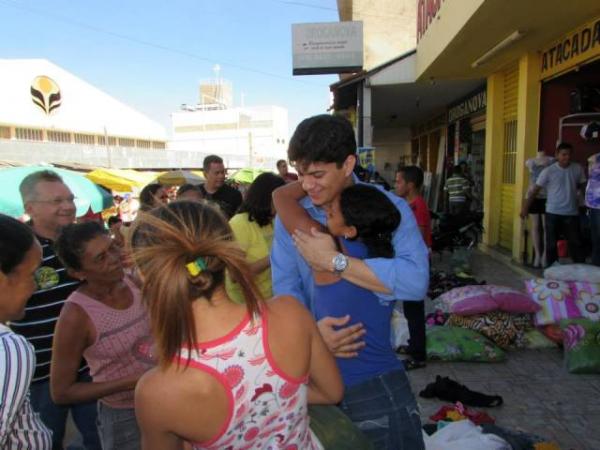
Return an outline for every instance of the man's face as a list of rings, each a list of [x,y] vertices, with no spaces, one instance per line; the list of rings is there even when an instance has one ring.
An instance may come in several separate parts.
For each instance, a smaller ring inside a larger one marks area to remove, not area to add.
[[[223,163],[211,163],[208,170],[205,174],[206,180],[209,185],[219,188],[224,184],[225,180],[225,169]]]
[[[408,185],[404,179],[403,174],[402,172],[398,172],[396,175],[395,184],[395,190],[397,195],[401,197],[406,197],[408,193],[409,189]]]
[[[34,224],[38,224],[46,228],[55,229],[59,229],[75,221],[75,217],[76,209],[73,195],[69,188],[62,182],[51,181],[41,181],[36,186],[33,198],[25,202],[25,209],[27,213],[31,218]]]
[[[303,188],[312,201],[315,206],[324,206],[328,205],[339,196],[342,190],[348,185],[355,162],[355,157],[352,155],[347,157],[341,167],[338,167],[336,163],[314,162],[307,165],[299,164],[296,167],[298,172],[299,178]]]
[[[288,174],[288,167],[286,162],[283,162],[279,164],[277,168],[279,173],[282,177]]]
[[[567,149],[562,149],[556,153],[556,158],[560,166],[568,166],[570,162],[571,155],[571,151]]]

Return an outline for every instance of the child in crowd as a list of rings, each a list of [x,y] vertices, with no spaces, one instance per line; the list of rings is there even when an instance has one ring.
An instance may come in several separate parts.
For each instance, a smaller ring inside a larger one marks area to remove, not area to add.
[[[55,244],[56,253],[72,277],[82,281],[81,286],[68,297],[58,319],[54,334],[50,381],[53,400],[58,404],[73,404],[99,399],[98,412],[99,436],[104,450],[139,450],[141,444],[134,406],[134,388],[140,376],[156,364],[151,354],[152,342],[148,315],[138,288],[125,274],[122,262],[121,250],[101,225],[92,222],[68,225],[62,229]],[[83,357],[90,367],[91,382],[81,382],[76,379]]]
[[[335,359],[342,374],[346,389],[340,408],[355,424],[376,423],[383,419],[390,431],[387,438],[382,438],[379,428],[371,426],[362,430],[376,447],[387,449],[408,448],[423,449],[419,413],[414,414],[416,403],[403,367],[390,344],[390,325],[394,302],[382,304],[373,292],[331,273],[315,272],[314,277],[313,313],[317,320],[327,317],[350,317],[349,325],[362,323],[366,332],[364,336],[365,345],[356,356]],[[338,200],[327,206],[327,228],[335,238],[341,252],[356,258],[393,258],[392,236],[402,220],[398,209],[378,188],[361,183],[346,187]],[[292,233],[296,230],[309,230],[322,227],[319,223],[310,218],[298,202],[305,194],[300,183],[291,183],[277,190],[274,195],[274,203],[280,219],[285,227]],[[301,244],[296,236],[297,246]]]
[[[408,202],[414,214],[426,245],[430,250],[432,245],[431,218],[427,204],[421,194],[424,177],[422,169],[416,166],[406,166],[399,169],[396,174],[395,186],[397,194]],[[426,363],[426,348],[425,315],[424,301],[403,302],[404,314],[408,322],[409,334],[409,343],[407,347],[399,347],[398,352],[410,355],[410,359],[405,359],[405,365],[408,370],[424,367]]]
[[[144,282],[144,297],[148,304],[153,333],[156,340],[160,365],[143,376],[136,389],[136,411],[142,433],[144,449],[179,450],[184,441],[199,449],[258,448],[321,449],[321,445],[308,426],[307,403],[337,403],[344,392],[339,373],[312,317],[296,299],[283,295],[267,302],[262,301],[252,274],[224,216],[214,206],[197,202],[178,201],[155,209],[139,217],[132,231],[133,256]],[[242,289],[245,304],[233,302],[225,291],[225,271]]]

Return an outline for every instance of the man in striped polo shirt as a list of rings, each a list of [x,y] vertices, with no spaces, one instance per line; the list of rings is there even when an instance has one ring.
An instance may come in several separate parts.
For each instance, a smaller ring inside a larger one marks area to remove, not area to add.
[[[470,183],[463,175],[461,166],[457,165],[453,169],[451,177],[447,179],[444,189],[447,192],[448,196],[449,211],[451,215],[459,215],[466,211],[467,200],[470,198]]]
[[[100,449],[96,423],[96,403],[92,402],[69,406],[58,406],[51,400],[49,377],[53,335],[55,326],[65,300],[77,287],[79,282],[71,278],[54,253],[53,243],[62,227],[75,221],[76,211],[73,194],[58,174],[49,170],[43,170],[29,175],[21,182],[20,191],[26,212],[31,218],[31,227],[40,243],[43,251],[42,262],[36,273],[37,289],[27,303],[24,319],[10,323],[11,327],[18,333],[26,337],[35,349],[37,362],[30,390],[32,406],[45,424],[53,433],[53,450],[62,450],[66,423],[69,409],[83,438],[85,449]],[[79,375],[82,380],[90,380],[87,368],[83,360]]]

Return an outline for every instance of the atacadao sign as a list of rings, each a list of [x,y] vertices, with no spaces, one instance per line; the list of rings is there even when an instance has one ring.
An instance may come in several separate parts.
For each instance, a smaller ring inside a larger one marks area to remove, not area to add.
[[[363,65],[363,29],[362,22],[334,22],[330,23],[292,24],[293,75],[341,73],[354,72],[361,70]]]

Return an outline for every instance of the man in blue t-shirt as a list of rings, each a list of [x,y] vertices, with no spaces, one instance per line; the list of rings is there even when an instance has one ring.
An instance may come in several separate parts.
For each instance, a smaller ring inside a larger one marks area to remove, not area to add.
[[[583,251],[581,238],[578,205],[578,190],[584,187],[586,180],[582,165],[571,161],[572,147],[570,143],[560,143],[556,151],[556,157],[557,161],[543,170],[536,181],[535,185],[529,198],[524,202],[521,213],[521,218],[526,218],[528,210],[541,189],[545,189],[547,193],[547,198],[545,218],[546,222],[545,238],[547,266],[551,265],[558,260],[557,243],[559,233],[563,233],[567,239],[570,256],[577,263],[585,262],[585,255]]]

